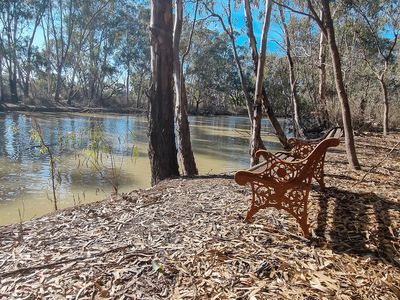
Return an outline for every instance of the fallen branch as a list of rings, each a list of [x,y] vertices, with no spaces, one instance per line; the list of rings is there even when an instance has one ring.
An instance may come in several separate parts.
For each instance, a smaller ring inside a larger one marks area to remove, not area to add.
[[[2,273],[0,273],[0,278],[4,278],[15,274],[24,273],[36,270],[47,269],[61,264],[65,264],[78,261],[89,260],[114,252],[118,251],[123,250],[132,246],[133,245],[125,245],[119,247],[113,248],[106,251],[101,252],[92,254],[91,256],[82,256],[74,258],[63,260],[58,261],[46,264],[39,265],[25,268],[22,268]],[[137,251],[139,252],[131,253],[130,252],[129,257],[141,255],[147,255],[150,253],[145,253],[142,251]]]

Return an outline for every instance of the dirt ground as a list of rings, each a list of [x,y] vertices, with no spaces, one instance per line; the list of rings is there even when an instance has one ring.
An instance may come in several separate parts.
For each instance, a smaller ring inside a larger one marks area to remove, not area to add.
[[[165,181],[151,189],[134,191],[129,194],[65,210],[19,224],[0,227],[0,299],[285,299],[400,299],[400,145],[400,133],[386,137],[369,133],[356,136],[356,143],[362,171],[348,170],[343,145],[329,152],[325,169],[327,190],[323,194],[315,184],[309,198],[309,221],[315,237],[309,240],[305,239],[294,219],[284,212],[273,209],[266,209],[256,214],[252,225],[243,222],[250,193],[249,188],[236,185],[231,175]]]

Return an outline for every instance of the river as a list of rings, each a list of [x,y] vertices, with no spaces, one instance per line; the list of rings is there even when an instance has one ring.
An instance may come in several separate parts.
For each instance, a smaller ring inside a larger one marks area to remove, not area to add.
[[[104,199],[112,192],[112,182],[117,182],[119,192],[128,192],[134,189],[150,187],[150,168],[147,153],[148,142],[146,117],[110,114],[42,113],[0,113],[0,225],[10,224],[40,216],[53,211],[51,180],[51,171],[48,154],[40,153],[37,141],[31,139],[32,121],[36,120],[42,131],[43,139],[57,158],[56,168],[57,178],[56,193],[59,208],[63,208]],[[218,116],[214,117],[194,116],[189,118],[194,152],[199,171],[201,175],[224,173],[248,167],[249,163],[248,146],[249,134],[249,123],[247,118],[234,116]],[[102,127],[105,144],[112,146],[112,156],[103,155],[102,161],[95,167],[88,160],[88,156],[83,153],[89,143],[88,129],[96,126]],[[276,138],[268,134],[273,131],[268,121],[264,120],[262,130],[267,148],[273,151],[281,148]],[[282,119],[283,127],[288,130],[288,123]],[[110,158],[115,160],[115,168],[111,167]]]

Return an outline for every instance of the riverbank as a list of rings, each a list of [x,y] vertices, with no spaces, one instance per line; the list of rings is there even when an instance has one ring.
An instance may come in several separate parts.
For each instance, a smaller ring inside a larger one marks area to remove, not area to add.
[[[107,107],[90,107],[68,106],[61,103],[57,104],[52,103],[49,105],[32,105],[8,103],[2,103],[0,106],[0,112],[47,112],[51,113],[55,112],[76,113],[115,113],[124,114],[143,115],[147,115],[147,110],[143,108],[127,107],[123,106]],[[243,108],[236,111],[230,111],[226,110],[222,111],[217,111],[201,110],[197,112],[189,111],[189,115],[194,116],[240,116],[247,117],[247,111]],[[289,118],[284,116],[276,116],[279,118]]]
[[[16,104],[9,103],[5,103],[0,105],[0,111],[7,112],[48,112],[52,113],[57,112],[88,113],[109,113],[132,114],[143,115],[147,113],[146,110],[140,108],[126,107],[83,107],[65,106],[61,104],[57,105],[52,104],[51,106],[34,105]]]
[[[245,198],[250,196],[249,190],[236,185],[230,176],[188,179],[177,179],[163,182],[151,189],[139,190],[102,201],[68,209],[20,224],[0,227],[0,299],[54,297],[79,299],[88,298],[131,299],[239,299],[318,299],[322,298],[347,299],[397,299],[400,295],[400,147],[393,148],[400,139],[400,133],[385,138],[375,133],[356,137],[357,150],[363,167],[362,171],[348,171],[343,145],[327,154],[326,173],[327,192],[323,194],[315,187],[311,193],[309,203],[311,227],[318,237],[311,242],[302,238],[296,222],[285,213],[269,209],[256,214],[254,224],[247,224],[242,221],[247,208]]]

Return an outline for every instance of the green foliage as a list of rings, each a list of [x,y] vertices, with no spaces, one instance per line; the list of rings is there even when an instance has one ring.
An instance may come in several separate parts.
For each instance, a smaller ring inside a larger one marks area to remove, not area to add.
[[[60,160],[60,158],[54,155],[53,150],[47,143],[44,138],[43,132],[39,124],[36,120],[32,120],[32,128],[30,132],[31,134],[31,140],[38,143],[37,149],[38,148],[40,153],[48,155],[49,159],[50,169],[51,184],[53,197],[54,210],[58,210],[57,198],[56,194],[57,184],[61,183],[61,179],[57,165]]]
[[[100,123],[96,122],[91,124],[91,125],[87,130],[80,132],[78,139],[81,140],[83,135],[88,137],[88,144],[81,150],[81,154],[77,158],[83,158],[83,164],[89,167],[112,185],[114,193],[118,193],[123,162],[123,158],[121,158],[119,164],[118,163],[115,152],[115,147],[120,147],[123,152],[129,151],[132,159],[136,159],[139,154],[137,146],[133,146],[129,148],[127,141],[129,139],[122,140],[119,136],[117,145],[111,138],[107,138]],[[133,132],[129,132],[133,140],[134,135]]]

